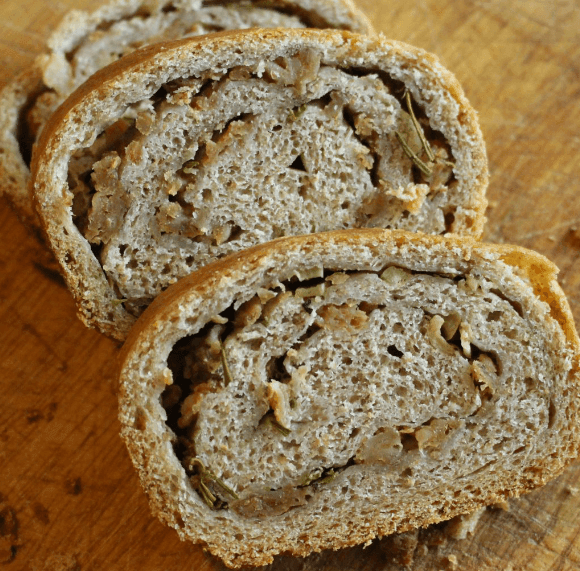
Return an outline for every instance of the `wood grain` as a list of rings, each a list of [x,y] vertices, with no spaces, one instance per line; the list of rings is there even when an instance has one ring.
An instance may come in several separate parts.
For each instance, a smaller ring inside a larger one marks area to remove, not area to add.
[[[76,318],[73,303],[59,278],[51,269],[50,256],[4,202],[0,202],[0,344],[0,567],[29,571],[144,570],[223,570],[223,566],[198,547],[180,542],[175,533],[153,518],[118,434],[114,380],[118,345],[83,326]],[[358,0],[379,29],[388,36],[434,51],[457,76],[478,112],[488,147],[491,176],[486,240],[515,243],[538,250],[556,262],[576,319],[580,319],[580,200],[578,168],[580,153],[580,6],[575,0]],[[474,536],[461,541],[448,538],[443,524],[423,531],[410,568],[427,571],[443,569],[482,570],[570,571],[580,569],[580,465],[576,464],[545,488],[510,503],[509,510],[489,509],[483,516]],[[0,85],[31,62],[66,9],[95,6],[87,0],[2,0],[0,7]],[[400,569],[383,539],[368,546],[317,554],[303,560],[280,556],[268,569],[272,571],[392,571]]]

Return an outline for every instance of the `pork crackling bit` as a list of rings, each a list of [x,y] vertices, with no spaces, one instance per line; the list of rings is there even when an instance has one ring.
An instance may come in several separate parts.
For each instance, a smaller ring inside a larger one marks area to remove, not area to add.
[[[187,540],[202,544],[229,566],[264,565],[281,551],[301,556],[328,548],[336,549],[455,517],[533,490],[558,475],[579,453],[579,342],[568,304],[555,279],[557,268],[542,256],[517,247],[485,245],[470,238],[432,236],[368,228],[281,239],[226,257],[188,276],[160,295],[138,320],[123,349],[120,388],[121,432],[155,514]]]

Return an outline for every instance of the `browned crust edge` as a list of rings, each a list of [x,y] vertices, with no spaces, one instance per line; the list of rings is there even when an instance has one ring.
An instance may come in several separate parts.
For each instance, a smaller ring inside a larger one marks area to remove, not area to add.
[[[119,358],[121,365],[144,330],[149,329],[154,322],[170,320],[180,303],[194,292],[206,295],[212,290],[210,284],[221,275],[232,275],[246,267],[255,266],[279,249],[287,251],[323,240],[330,243],[348,246],[355,243],[365,245],[392,244],[395,248],[407,243],[429,246],[444,244],[449,248],[459,249],[466,259],[478,257],[487,259],[491,256],[520,271],[520,275],[529,282],[537,296],[549,305],[552,315],[560,325],[570,345],[580,352],[580,342],[567,298],[556,280],[559,270],[555,264],[537,252],[515,245],[481,243],[469,237],[447,235],[443,236],[422,235],[400,230],[364,229],[349,229],[302,236],[282,237],[267,243],[259,244],[241,252],[235,253],[214,262],[181,279],[158,296],[139,318],[130,332],[122,348]]]
[[[198,72],[216,64],[220,56],[220,65],[228,67],[240,60],[243,46],[252,54],[268,53],[276,49],[296,50],[311,46],[329,51],[333,62],[350,66],[355,58],[373,57],[379,64],[396,58],[422,71],[435,83],[449,92],[460,108],[460,121],[466,129],[470,141],[470,159],[477,178],[471,189],[470,202],[464,206],[476,214],[471,231],[478,238],[483,230],[487,202],[485,195],[488,179],[486,153],[476,114],[465,97],[457,79],[441,65],[436,57],[419,49],[400,42],[337,31],[264,29],[245,31],[229,31],[150,46],[129,55],[98,72],[76,91],[54,114],[44,130],[33,155],[30,191],[50,244],[63,269],[68,285],[75,298],[84,322],[98,328],[104,333],[121,340],[125,338],[134,320],[121,305],[111,306],[116,298],[88,244],[75,227],[65,198],[67,191],[56,182],[60,150],[59,145],[65,133],[72,134],[91,107],[98,104],[109,95],[116,92],[119,98],[128,97],[121,91],[133,75],[151,78],[151,91],[185,70]],[[93,276],[98,287],[91,286],[89,276]]]
[[[20,115],[31,99],[43,91],[44,87],[41,70],[35,64],[16,75],[0,92],[0,99],[2,103],[0,107],[0,194],[5,195],[26,225],[37,228],[41,225],[38,217],[32,206],[28,192],[28,187],[30,172],[22,156],[18,139],[18,134]]]
[[[580,344],[566,298],[555,280],[558,271],[555,265],[537,253],[516,246],[483,244],[465,237],[417,235],[400,230],[361,229],[330,232],[314,235],[282,238],[221,259],[184,278],[157,297],[137,322],[119,354],[119,368],[131,367],[131,361],[146,356],[151,340],[160,336],[164,340],[180,313],[180,308],[186,307],[191,300],[206,299],[222,287],[231,287],[252,272],[273,267],[272,256],[281,252],[290,253],[303,252],[311,248],[345,247],[381,248],[385,251],[408,250],[414,246],[430,248],[461,262],[491,263],[514,269],[516,274],[533,288],[535,294],[551,308],[553,317],[560,325],[570,348],[574,353],[572,370],[568,379],[572,392],[579,393],[578,357],[580,353]],[[394,529],[388,527],[372,530],[357,530],[345,542],[327,538],[305,538],[303,543],[287,547],[295,555],[304,556],[323,549],[337,549],[366,542],[379,535],[405,531],[414,527],[438,522],[462,513],[471,512],[488,504],[515,497],[539,487],[558,475],[579,453],[580,442],[569,443],[560,456],[541,467],[534,466],[526,473],[503,488],[488,490],[488,495],[478,501],[469,498],[459,499],[455,505],[429,518],[418,522],[411,518]],[[122,434],[152,505],[153,513],[166,523],[179,530],[183,528],[173,506],[168,512],[167,507],[171,500],[150,478],[146,466],[151,463],[140,442],[140,429],[124,425]],[[227,566],[238,567],[245,564],[262,565],[272,562],[272,553],[231,553],[227,546],[209,545],[209,551],[224,559]],[[125,388],[121,385],[120,410],[127,406]],[[193,539],[184,531],[179,531],[182,538]]]

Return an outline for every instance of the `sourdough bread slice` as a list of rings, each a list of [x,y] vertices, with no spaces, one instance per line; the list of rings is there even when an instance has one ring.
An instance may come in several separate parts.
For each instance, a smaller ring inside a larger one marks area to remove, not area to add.
[[[280,551],[303,555],[326,548],[336,549],[443,520],[528,492],[558,475],[579,451],[579,342],[565,297],[555,280],[557,268],[540,255],[517,247],[484,245],[473,240],[367,229],[280,239],[225,258],[186,277],[158,297],[138,321],[123,348],[120,381],[120,415],[122,434],[156,516],[177,530],[181,538],[201,543],[231,566],[267,564]]]
[[[373,34],[372,26],[364,14],[349,0],[241,0],[218,2],[207,0],[112,0],[91,13],[78,10],[70,11],[47,41],[46,52],[37,58],[33,66],[13,79],[0,93],[0,193],[6,194],[22,217],[31,225],[38,226],[38,219],[33,211],[27,190],[31,147],[47,120],[68,95],[99,69],[143,45],[228,29],[295,27],[335,28]]]
[[[86,323],[122,340],[136,318],[158,293],[184,275],[222,256],[281,236],[353,227],[396,227],[432,233],[452,232],[480,236],[484,220],[487,167],[484,145],[475,115],[455,79],[433,56],[403,43],[343,32],[306,30],[259,30],[211,35],[142,49],[94,75],[59,108],[44,131],[33,159],[33,188],[44,228]],[[426,144],[435,155],[432,161],[427,157]],[[419,133],[430,142],[422,144]]]

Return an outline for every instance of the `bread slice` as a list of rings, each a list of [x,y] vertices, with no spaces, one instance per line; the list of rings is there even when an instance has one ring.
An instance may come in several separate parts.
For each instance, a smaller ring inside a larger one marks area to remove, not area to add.
[[[91,77],[55,114],[41,136],[33,161],[33,188],[44,228],[86,323],[123,340],[135,319],[157,294],[179,278],[220,257],[281,236],[353,227],[396,227],[434,233],[452,232],[479,236],[483,228],[487,169],[484,145],[476,117],[453,76],[432,55],[402,43],[344,32],[308,30],[258,30],[205,36],[141,49]],[[435,158],[430,162],[418,133],[427,137]]]
[[[282,27],[292,28],[305,27],[345,29],[361,33],[374,33],[369,20],[350,0],[242,0],[219,2],[208,0],[112,0],[90,13],[78,10],[70,11],[47,41],[46,52],[37,59],[33,66],[14,78],[0,93],[0,193],[6,194],[27,223],[35,227],[39,224],[27,193],[31,147],[47,120],[68,95],[99,69],[143,45],[222,30],[261,27],[273,28]]]
[[[567,302],[555,279],[557,268],[540,255],[517,247],[485,245],[468,238],[429,236],[368,228],[285,238],[227,257],[181,280],[158,297],[139,320],[123,348],[120,381],[120,415],[122,434],[157,517],[177,530],[181,538],[201,543],[231,566],[267,564],[280,551],[300,555],[367,542],[373,538],[437,522],[528,492],[558,475],[579,452],[579,341]]]

